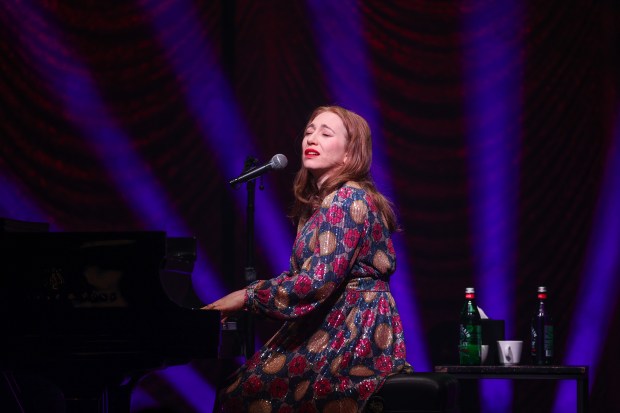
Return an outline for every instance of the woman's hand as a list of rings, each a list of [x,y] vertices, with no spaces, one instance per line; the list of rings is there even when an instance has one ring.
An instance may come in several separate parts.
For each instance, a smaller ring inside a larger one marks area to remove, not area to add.
[[[211,310],[220,311],[222,316],[222,321],[225,321],[227,317],[238,311],[242,310],[244,306],[245,294],[245,289],[241,289],[233,292],[219,299],[214,302],[202,307],[203,310]]]

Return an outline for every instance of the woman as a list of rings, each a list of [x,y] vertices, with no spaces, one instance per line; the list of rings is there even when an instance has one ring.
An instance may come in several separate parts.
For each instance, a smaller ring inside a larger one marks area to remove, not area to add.
[[[299,223],[290,263],[290,270],[268,280],[259,280],[204,307],[209,310],[220,310],[224,318],[241,309],[286,321],[279,331],[251,358],[236,373],[219,394],[222,412],[354,412],[362,410],[368,398],[383,382],[386,376],[406,368],[404,340],[401,321],[388,285],[389,278],[395,268],[395,255],[390,235],[396,228],[396,219],[388,201],[376,190],[369,173],[372,155],[370,130],[366,121],[357,114],[337,106],[317,107],[306,128],[302,145],[302,166],[296,177],[294,185],[295,201],[293,216]]]

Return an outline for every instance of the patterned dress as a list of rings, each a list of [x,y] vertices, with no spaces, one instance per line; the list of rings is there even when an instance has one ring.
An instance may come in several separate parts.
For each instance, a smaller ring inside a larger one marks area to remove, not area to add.
[[[251,358],[246,362],[219,392],[223,412],[281,413],[296,412],[361,412],[370,395],[381,386],[386,376],[407,368],[402,324],[389,288],[388,280],[395,268],[395,254],[388,229],[369,195],[356,184],[350,182],[326,197],[320,207],[298,231],[291,258],[290,270],[270,280],[260,280],[250,284],[246,290],[245,307],[251,312],[286,321],[279,331]]]

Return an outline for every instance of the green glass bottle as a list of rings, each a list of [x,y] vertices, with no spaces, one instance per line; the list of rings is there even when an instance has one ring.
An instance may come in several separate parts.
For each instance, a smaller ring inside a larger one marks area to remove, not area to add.
[[[460,365],[481,365],[481,345],[482,341],[481,328],[481,317],[475,299],[475,289],[469,286],[465,291],[465,301],[460,316],[460,320],[459,361]]]

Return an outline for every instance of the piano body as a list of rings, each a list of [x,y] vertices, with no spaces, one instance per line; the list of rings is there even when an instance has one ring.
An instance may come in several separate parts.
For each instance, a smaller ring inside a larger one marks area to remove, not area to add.
[[[67,401],[96,400],[99,412],[113,411],[117,412],[128,411],[132,385],[144,373],[162,367],[188,363],[194,359],[217,358],[219,339],[219,313],[197,310],[202,304],[191,287],[191,274],[196,256],[196,241],[192,238],[170,238],[163,232],[14,232],[0,231],[0,323],[2,334],[0,342],[0,372],[10,388],[12,376],[26,374],[44,378],[58,386]],[[14,403],[19,404],[18,385],[10,390]],[[0,404],[0,411],[10,411]]]

